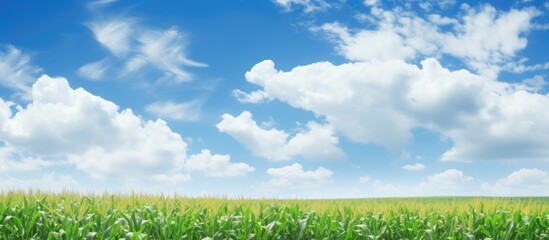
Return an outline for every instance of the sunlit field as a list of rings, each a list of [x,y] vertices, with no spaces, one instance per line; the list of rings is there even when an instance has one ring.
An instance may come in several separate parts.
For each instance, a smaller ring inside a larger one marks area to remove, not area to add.
[[[229,199],[220,197],[192,198],[181,196],[156,196],[143,194],[97,195],[81,195],[73,193],[5,192],[0,195],[0,239],[487,239],[549,239],[549,198],[434,197],[412,198],[341,199],[335,200]]]

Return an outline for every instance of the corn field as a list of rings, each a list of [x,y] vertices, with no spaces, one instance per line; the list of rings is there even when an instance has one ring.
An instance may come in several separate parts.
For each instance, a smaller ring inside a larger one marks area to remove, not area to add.
[[[154,196],[139,194],[121,195],[81,195],[72,193],[8,192],[0,194],[0,239],[549,239],[549,198],[490,198],[466,197],[398,198],[331,200],[304,200],[200,198]]]

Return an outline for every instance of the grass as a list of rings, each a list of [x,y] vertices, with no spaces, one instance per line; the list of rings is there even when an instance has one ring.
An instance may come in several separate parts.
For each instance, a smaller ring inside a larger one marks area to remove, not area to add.
[[[502,198],[456,197],[396,198],[326,200],[238,199],[214,198],[194,198],[171,196],[154,196],[142,194],[118,195],[81,195],[72,193],[16,192],[0,193],[0,239],[487,239],[549,239],[549,198]]]

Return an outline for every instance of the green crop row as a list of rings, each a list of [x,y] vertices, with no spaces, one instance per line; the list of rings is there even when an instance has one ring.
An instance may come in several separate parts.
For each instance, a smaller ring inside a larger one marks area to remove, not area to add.
[[[69,197],[44,195],[14,198],[10,197],[0,198],[0,239],[549,239],[549,211],[543,203],[537,211],[524,213],[519,209],[505,209],[505,206],[487,211],[482,207],[477,209],[471,205],[466,209],[448,207],[449,211],[433,210],[424,214],[417,209],[396,206],[392,209],[359,212],[351,207],[344,207],[340,210],[324,211],[305,210],[300,206],[311,204],[309,200],[293,201],[290,205],[266,200],[251,200],[259,203],[256,211],[246,204],[230,205],[231,199],[215,207],[202,207],[197,204],[174,204],[175,200],[162,200],[151,203],[136,200],[127,204],[116,204],[120,200],[112,195],[107,202],[104,197]],[[447,201],[447,198],[436,199],[428,201]]]

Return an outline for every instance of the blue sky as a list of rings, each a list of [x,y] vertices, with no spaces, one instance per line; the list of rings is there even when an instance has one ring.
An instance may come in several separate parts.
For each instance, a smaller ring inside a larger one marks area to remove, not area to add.
[[[329,198],[452,195],[491,195],[506,196],[549,195],[549,96],[548,91],[549,53],[549,1],[509,1],[475,2],[450,0],[382,1],[369,0],[175,1],[150,2],[101,0],[97,1],[65,1],[52,5],[45,1],[0,1],[0,190],[23,189],[69,190],[87,192],[118,192],[177,193],[191,196],[208,195],[220,196]]]

